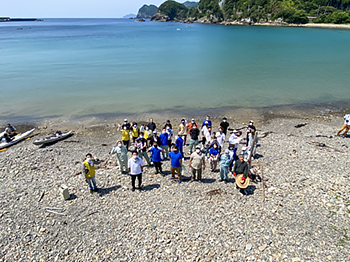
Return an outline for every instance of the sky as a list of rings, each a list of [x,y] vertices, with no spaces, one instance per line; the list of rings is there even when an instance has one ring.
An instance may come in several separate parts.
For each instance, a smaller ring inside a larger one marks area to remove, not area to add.
[[[24,17],[47,18],[119,18],[131,13],[136,15],[139,9],[145,4],[153,4],[158,6],[167,0],[2,0],[0,7],[0,16],[11,17]],[[178,1],[183,2],[185,1]]]

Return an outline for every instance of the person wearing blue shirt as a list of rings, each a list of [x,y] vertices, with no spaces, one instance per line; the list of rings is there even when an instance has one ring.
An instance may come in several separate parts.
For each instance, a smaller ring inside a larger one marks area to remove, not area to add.
[[[163,175],[163,173],[161,165],[161,152],[164,152],[164,150],[160,148],[159,147],[157,143],[158,142],[154,142],[152,147],[146,151],[152,153],[152,161],[154,165],[156,170],[156,174],[160,174],[159,173]]]
[[[211,167],[211,171],[213,172],[215,171],[217,166],[217,162],[219,161],[219,152],[218,148],[216,144],[215,143],[211,149],[210,148],[209,155],[209,162]]]
[[[166,159],[168,159],[169,155],[169,151],[168,140],[169,134],[167,133],[165,128],[162,129],[162,134],[159,135],[160,142],[161,144],[161,148],[165,151],[163,152],[162,153],[163,160]]]
[[[184,140],[182,139],[182,135],[180,131],[178,134],[178,138],[176,139],[175,144],[177,147],[179,151],[182,155],[184,158],[183,150],[183,146]]]
[[[206,117],[206,120],[203,121],[202,126],[202,128],[205,124],[205,122],[208,122],[208,127],[211,127],[212,125],[212,121],[211,123],[210,117],[208,114]]]
[[[226,149],[224,154],[221,157],[220,170],[220,174],[221,180],[219,181],[225,181],[226,184],[228,181],[228,177],[229,167],[231,163],[231,158],[229,154],[231,154],[230,153],[229,149]]]
[[[173,180],[175,177],[175,171],[176,171],[178,178],[178,183],[181,183],[181,177],[182,159],[182,155],[178,150],[177,145],[173,146],[172,150],[169,154],[170,159],[171,163],[171,179]]]

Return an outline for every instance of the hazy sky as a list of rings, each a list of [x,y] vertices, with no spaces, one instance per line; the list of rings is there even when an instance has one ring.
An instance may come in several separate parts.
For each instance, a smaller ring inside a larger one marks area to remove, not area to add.
[[[132,13],[137,14],[138,9],[145,4],[153,4],[159,7],[161,3],[165,2],[165,0],[2,0],[0,7],[0,16],[19,17],[53,18],[110,18],[123,17],[124,15]],[[185,1],[178,1],[183,2]]]

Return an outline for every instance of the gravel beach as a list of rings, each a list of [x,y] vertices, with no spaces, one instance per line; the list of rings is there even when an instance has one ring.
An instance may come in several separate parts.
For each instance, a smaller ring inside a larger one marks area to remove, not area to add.
[[[179,184],[170,180],[170,161],[162,162],[166,176],[155,175],[154,168],[145,168],[142,191],[131,192],[131,178],[127,175],[122,175],[116,165],[115,158],[109,156],[110,149],[121,136],[114,122],[76,124],[73,128],[75,135],[65,140],[43,147],[33,145],[34,140],[58,129],[63,130],[72,128],[68,124],[45,121],[39,124],[32,139],[22,142],[0,153],[0,194],[1,198],[0,215],[0,261],[295,261],[348,261],[350,256],[350,172],[349,153],[350,139],[334,136],[343,123],[342,114],[325,114],[316,117],[298,116],[257,117],[237,118],[229,117],[230,127],[243,128],[251,118],[255,120],[259,135],[258,158],[252,163],[260,176],[263,167],[265,199],[263,203],[262,182],[251,182],[246,195],[242,195],[235,186],[232,174],[228,183],[219,182],[219,172],[210,172],[209,168],[205,169],[203,183],[189,182],[188,154],[185,161],[185,175],[188,179]],[[96,176],[99,192],[90,194],[81,172],[82,161],[88,152],[104,160],[96,171]],[[60,185],[67,185],[71,196],[70,200],[64,201],[60,189]],[[167,118],[156,116],[155,123],[164,123]],[[174,127],[178,125],[179,118],[170,117]],[[219,126],[220,116],[214,119],[214,127]],[[206,115],[202,115],[197,121],[203,120]]]

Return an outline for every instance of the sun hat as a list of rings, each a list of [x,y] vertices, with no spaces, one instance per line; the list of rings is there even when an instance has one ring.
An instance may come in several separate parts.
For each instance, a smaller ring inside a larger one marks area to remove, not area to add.
[[[239,174],[235,176],[237,177],[235,178],[237,186],[240,188],[244,189],[248,187],[249,185],[250,180],[248,176],[245,180],[242,180],[243,174]]]
[[[158,131],[153,131],[153,134],[156,134],[157,132]]]
[[[124,119],[124,122],[127,122],[127,119]]]

